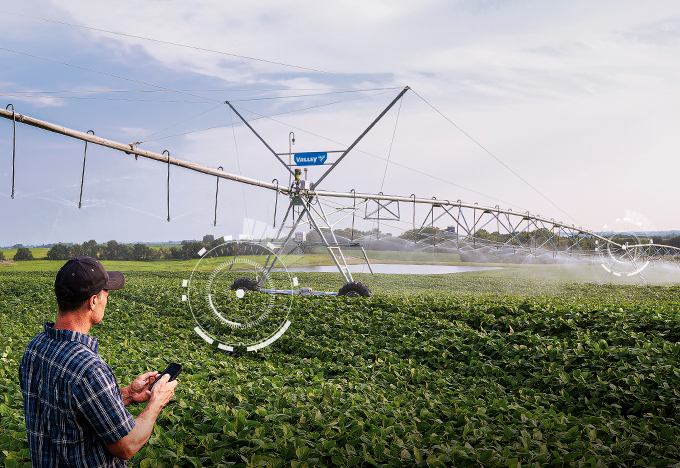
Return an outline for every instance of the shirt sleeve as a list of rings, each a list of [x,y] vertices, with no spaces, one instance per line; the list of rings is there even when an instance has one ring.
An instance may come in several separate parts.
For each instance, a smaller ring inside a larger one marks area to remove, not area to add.
[[[73,391],[79,413],[88,421],[90,427],[102,441],[106,445],[113,443],[123,438],[131,431],[135,424],[134,418],[125,408],[117,381],[109,367],[101,363],[90,368]]]

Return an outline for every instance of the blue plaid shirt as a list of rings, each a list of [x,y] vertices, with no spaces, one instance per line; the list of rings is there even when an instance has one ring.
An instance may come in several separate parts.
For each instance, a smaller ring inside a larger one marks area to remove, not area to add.
[[[135,425],[134,417],[125,409],[118,383],[112,370],[98,354],[98,340],[88,335],[69,330],[52,329],[53,323],[45,323],[45,330],[34,338],[26,348],[19,370],[20,381],[23,398],[28,442],[33,467],[126,467],[126,462],[110,454],[105,446],[119,440],[128,434]]]

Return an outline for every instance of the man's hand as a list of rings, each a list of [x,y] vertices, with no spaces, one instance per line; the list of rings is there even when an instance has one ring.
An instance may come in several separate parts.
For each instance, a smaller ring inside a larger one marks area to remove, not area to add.
[[[178,383],[178,381],[169,382],[170,375],[163,375],[153,388],[153,391],[149,392],[148,387],[150,382],[157,378],[157,372],[151,372],[138,377],[127,389],[133,387],[137,389],[142,388],[142,391],[134,394],[137,395],[145,395],[146,400],[139,401],[150,401],[135,420],[135,425],[131,431],[124,437],[116,442],[106,445],[109,452],[115,456],[122,459],[127,460],[140,450],[149,438],[152,432],[154,424],[161,410],[171,399],[174,395],[174,390]]]
[[[178,383],[177,379],[169,383],[170,375],[164,374],[156,384],[150,394],[150,405],[159,405],[161,408],[167,405],[174,395],[174,390]]]
[[[151,384],[158,378],[158,371],[152,371],[141,375],[134,380],[131,385],[120,390],[123,398],[123,401],[126,406],[132,403],[142,403],[150,400],[151,393],[148,389]]]

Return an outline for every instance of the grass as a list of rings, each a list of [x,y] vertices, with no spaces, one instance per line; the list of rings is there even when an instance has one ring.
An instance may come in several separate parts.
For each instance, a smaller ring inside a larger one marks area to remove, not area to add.
[[[460,262],[460,257],[456,254],[449,254],[418,252],[378,251],[368,250],[367,254],[370,260],[388,263],[394,262],[403,263],[438,264],[455,264]],[[311,265],[331,265],[332,261],[326,252],[324,248],[319,248],[317,253],[303,256],[299,255],[291,256],[291,260],[286,260],[286,263],[300,263],[304,261]],[[364,263],[363,256],[359,250],[349,250],[344,251],[349,263]],[[45,260],[49,248],[31,248],[35,261]],[[11,260],[16,253],[17,249],[0,249],[6,260]],[[139,271],[151,271],[159,268],[146,268],[140,265],[133,265],[132,268]],[[37,271],[45,267],[49,268],[46,263],[34,268],[22,271]],[[186,266],[177,265],[169,268],[172,270],[185,269]],[[167,245],[159,244],[154,244],[149,246],[153,248],[167,247]],[[162,261],[158,262],[136,262],[139,263],[147,263],[162,264],[167,261]],[[304,260],[299,257],[309,257]],[[174,262],[174,260],[167,260]]]
[[[459,254],[434,253],[422,252],[384,251],[367,250],[367,255],[371,261],[379,261],[382,263],[408,263],[431,264],[461,264]],[[354,257],[363,258],[359,251],[351,251]]]
[[[169,260],[147,261],[129,261],[101,260],[104,267],[109,270],[146,272],[155,271],[164,271],[168,272],[181,271],[191,271],[196,267],[198,260]],[[0,265],[0,271],[7,270],[22,272],[58,271],[65,261],[60,260],[53,260],[37,259],[39,260],[14,262],[10,265]],[[307,255],[290,255],[283,257],[283,261],[287,267],[315,266],[331,264],[328,255],[314,254]],[[249,256],[250,260],[259,264],[264,264],[266,256]],[[218,262],[231,261],[231,257],[220,257],[213,260],[213,263]],[[210,265],[203,268],[212,268]],[[6,259],[11,257],[5,255]]]
[[[680,283],[680,268],[676,265],[667,265],[663,266],[651,264],[641,272],[642,278],[637,275],[630,277],[625,275],[617,277],[612,275],[606,276],[606,272],[599,262],[549,265],[537,264],[502,264],[461,262],[457,254],[387,251],[366,251],[370,261],[377,263],[393,263],[470,266],[495,266],[501,269],[454,274],[475,277],[518,279],[533,281],[553,281],[583,283],[599,282],[606,278],[606,283],[636,285],[648,283],[655,284],[671,284]],[[173,272],[190,272],[196,267],[198,260],[163,260],[146,262],[136,261],[109,261],[105,260],[101,262],[107,269],[128,272],[150,272],[154,271]],[[0,263],[0,271],[6,270],[30,272],[50,271],[55,273],[65,262],[38,259],[31,261],[14,262],[10,265]],[[329,265],[334,264],[327,253],[315,253],[304,255],[288,255],[281,258],[286,267],[296,267]],[[359,250],[347,250],[345,254],[349,265],[364,265],[365,261]],[[354,279],[360,279],[370,285],[376,283],[375,276],[353,273]],[[35,258],[44,257],[48,249],[33,249]],[[16,251],[15,249],[4,249],[5,258],[10,260]],[[254,262],[264,264],[265,256],[251,256]],[[219,258],[219,262],[230,260],[230,258]],[[203,268],[212,268],[208,265]]]
[[[49,251],[49,248],[30,248],[33,255],[34,259],[38,260],[39,259],[46,259],[47,252]],[[0,250],[4,255],[5,260],[12,260],[18,249],[0,249]]]

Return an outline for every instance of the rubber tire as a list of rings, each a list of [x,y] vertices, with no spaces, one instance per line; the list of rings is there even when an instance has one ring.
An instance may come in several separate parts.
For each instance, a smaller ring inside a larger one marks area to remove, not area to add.
[[[349,282],[341,287],[338,293],[339,296],[354,297],[372,297],[373,295],[369,288],[365,284],[360,281],[356,282]]]
[[[249,278],[243,277],[235,280],[230,287],[231,290],[235,290],[240,289],[252,291],[261,292],[261,288],[256,280]]]

